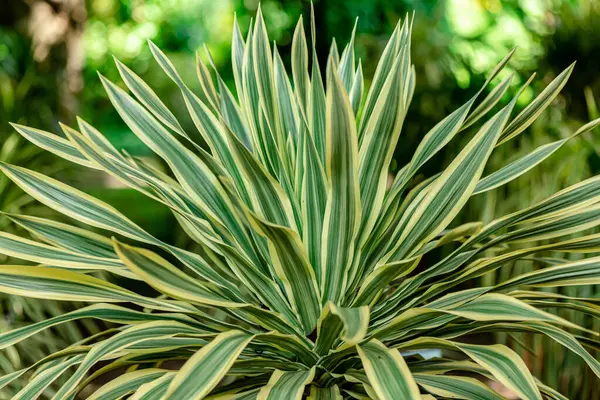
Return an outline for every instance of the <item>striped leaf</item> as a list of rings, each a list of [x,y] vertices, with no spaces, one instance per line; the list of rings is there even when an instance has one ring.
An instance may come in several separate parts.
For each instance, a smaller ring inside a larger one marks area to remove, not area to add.
[[[202,90],[203,98],[205,98],[207,103],[211,106],[213,110],[218,110],[219,96],[214,85],[212,78],[208,69],[200,57],[200,56],[197,52],[196,57],[196,71],[199,82]],[[207,50],[206,45],[203,49]],[[207,56],[211,59],[210,55]]]
[[[531,152],[505,166],[499,170],[485,177],[479,181],[473,194],[479,194],[498,187],[517,178],[533,168],[549,157],[560,148],[569,140],[591,130],[600,125],[600,119],[596,119],[586,124],[580,128],[572,135],[564,139],[543,145]]]
[[[560,74],[524,109],[508,124],[502,133],[498,145],[502,144],[516,136],[524,130],[548,107],[564,86],[569,78],[574,68],[575,64],[574,62]]]
[[[63,138],[54,134],[25,126],[11,123],[12,127],[27,140],[36,145],[57,155],[62,158],[87,167],[97,169],[97,167],[86,159],[77,149],[76,147]]]
[[[271,224],[250,214],[250,218],[257,231],[264,235],[268,240],[269,251],[276,274],[283,284],[288,299],[299,317],[305,333],[308,334],[313,331],[319,317],[320,305],[320,293],[315,276],[300,238],[296,232],[282,226]]]
[[[123,268],[123,264],[119,261],[113,258],[98,257],[81,254],[36,242],[36,241],[26,239],[8,233],[0,232],[0,253],[9,256],[28,261],[62,267],[66,269],[81,270],[102,270],[126,277],[136,279],[136,277],[131,275]]]
[[[287,371],[276,370],[272,375],[267,385],[262,388],[261,389],[257,396],[257,400],[272,400],[281,399],[300,400],[305,386],[312,381],[316,370],[313,368],[305,371]]]
[[[524,362],[514,351],[503,345],[479,345],[459,343],[446,340],[427,337],[423,337],[410,341],[406,342],[397,347],[403,350],[432,348],[458,350],[463,352],[470,358],[490,373],[500,382],[516,394],[521,398],[532,399],[542,399],[541,395],[534,379]]]
[[[508,118],[516,99],[500,111],[482,127],[475,136],[435,182],[427,193],[418,207],[403,226],[402,232],[396,244],[388,254],[394,259],[399,259],[411,254],[424,243],[432,239],[448,225],[464,205],[474,190],[477,182],[483,171],[484,166],[494,147]]]
[[[136,248],[115,241],[115,250],[122,261],[129,269],[146,282],[158,290],[174,298],[195,303],[212,305],[226,307],[240,307],[244,305],[228,299],[219,293],[217,289],[205,283],[204,284],[184,273],[163,258],[148,250],[140,248]]]
[[[599,285],[599,258],[600,234],[584,232],[600,225],[600,177],[592,177],[522,209],[486,222],[455,221],[472,195],[495,189],[521,176],[559,150],[568,140],[598,127],[600,119],[585,124],[571,135],[533,150],[481,179],[492,150],[526,130],[556,97],[574,68],[570,66],[512,120],[509,115],[532,76],[507,106],[488,116],[508,91],[513,75],[506,76],[477,103],[482,93],[508,63],[514,50],[501,60],[474,96],[431,129],[388,187],[392,158],[417,84],[416,68],[411,63],[412,18],[408,15],[395,28],[372,76],[366,76],[354,50],[356,24],[347,43],[332,42],[322,77],[316,49],[317,22],[311,5],[311,59],[302,19],[297,23],[291,45],[291,72],[270,39],[260,6],[245,38],[234,18],[231,57],[235,91],[228,87],[206,45],[204,57],[196,56],[197,96],[183,80],[165,53],[149,42],[152,57],[181,93],[185,108],[203,140],[199,142],[149,85],[117,59],[115,65],[129,92],[101,77],[109,99],[129,129],[165,163],[166,169],[117,149],[99,130],[78,117],[77,130],[60,123],[64,137],[16,124],[15,129],[29,141],[67,160],[101,171],[170,211],[181,229],[186,247],[154,237],[115,208],[61,182],[25,168],[0,163],[0,170],[32,198],[76,221],[64,223],[37,217],[2,214],[31,235],[26,238],[0,231],[0,254],[44,265],[0,265],[0,292],[39,299],[93,303],[63,307],[53,302],[34,304],[15,297],[14,311],[35,322],[0,332],[0,388],[23,400],[47,395],[59,400],[85,395],[93,399],[302,399],[364,399],[503,398],[487,386],[500,383],[521,399],[565,399],[555,390],[535,379],[515,352],[502,345],[477,345],[462,342],[467,335],[509,334],[543,335],[576,354],[600,378],[600,364],[592,352],[600,348],[595,321],[600,315],[600,302],[589,295],[545,289],[549,287]],[[477,124],[473,137],[452,162],[432,176],[416,176],[455,136]],[[538,269],[500,274],[501,279],[491,286],[472,285],[482,276],[524,260]],[[423,350],[445,351],[442,358],[424,359]],[[1,151],[14,151],[14,133]],[[88,389],[94,381],[103,383],[91,396]],[[108,231],[119,237],[111,239],[91,228]],[[41,344],[46,356],[29,344]]]
[[[114,336],[94,346],[86,355],[81,363],[65,384],[58,390],[54,397],[57,399],[67,399],[75,390],[77,385],[94,365],[103,358],[119,351],[123,349],[148,340],[167,338],[172,337],[177,334],[190,333],[195,333],[195,329],[187,328],[181,324],[174,322],[157,321],[142,324],[129,328]]]
[[[115,57],[115,62],[122,78],[127,86],[141,103],[159,120],[177,133],[187,138],[187,135],[173,114],[168,109],[152,89],[137,75]]]
[[[135,392],[138,388],[144,384],[155,381],[165,375],[168,371],[163,369],[155,368],[149,368],[136,371],[129,372],[122,375],[101,387],[88,397],[89,400],[106,400],[120,398],[128,394]]]
[[[36,266],[25,267],[16,265],[2,265],[0,269],[0,292],[37,298],[67,301],[100,302],[131,302],[154,309],[170,311],[190,311],[189,307],[182,304],[156,300],[142,296],[113,284],[91,276],[61,269]]]
[[[326,128],[326,174],[328,178],[328,190],[322,237],[322,276],[321,281],[323,302],[331,300],[335,302],[340,298],[344,291],[348,277],[347,270],[352,267],[355,242],[360,223],[361,213],[360,193],[358,177],[358,145],[354,117],[348,97],[341,80],[336,72],[332,72],[328,77]]]
[[[44,391],[50,385],[70,368],[80,363],[84,359],[83,355],[77,355],[62,361],[62,360],[51,363],[37,372],[36,376],[31,379],[25,387],[24,387],[11,398],[14,400],[25,400],[34,399],[41,395]]]
[[[339,386],[335,385],[325,388],[321,388],[313,385],[311,386],[310,393],[307,400],[342,400],[343,398],[340,391]]]
[[[429,392],[437,396],[456,399],[462,399],[469,400],[473,399],[490,400],[503,400],[505,398],[486,386],[480,381],[476,379],[468,377],[427,374],[426,374],[414,374],[415,380],[419,385]]]
[[[232,330],[221,334],[214,339],[206,346],[192,356],[177,373],[171,382],[164,397],[171,398],[200,399],[205,397],[219,382],[243,350],[252,339],[252,337],[240,331]]]
[[[130,398],[130,400],[158,400],[162,399],[174,377],[175,373],[174,372],[170,372],[165,374],[161,377],[151,382],[146,383],[140,386]]]
[[[294,90],[300,110],[304,112],[304,115],[308,115],[308,110],[310,95],[310,78],[308,72],[308,50],[305,32],[304,29],[302,16],[300,16],[294,32],[292,43],[292,69],[294,85]]]
[[[131,310],[122,307],[109,304],[96,304],[86,307],[31,324],[0,334],[0,350],[15,344],[41,331],[60,324],[85,318],[93,318],[120,324],[136,324],[150,321],[151,320],[175,320],[180,322],[197,326],[195,320],[182,314],[151,314]]]
[[[404,399],[420,399],[419,389],[407,365],[399,351],[387,348],[384,344],[376,340],[372,340],[357,347],[363,367],[374,391],[379,399],[383,400]]]
[[[319,354],[325,354],[334,347],[340,339],[344,342],[343,348],[353,346],[363,340],[367,333],[369,325],[369,308],[365,306],[357,308],[348,308],[338,307],[329,301],[324,308],[319,319],[317,327],[317,341],[315,345],[315,351]]]

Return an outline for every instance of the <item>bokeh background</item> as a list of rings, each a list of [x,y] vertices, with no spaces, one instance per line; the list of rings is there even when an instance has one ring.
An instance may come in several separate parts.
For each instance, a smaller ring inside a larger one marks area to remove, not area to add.
[[[230,37],[235,12],[244,33],[256,11],[259,0],[3,0],[0,5],[0,159],[49,173],[103,199],[163,240],[185,246],[185,236],[175,230],[169,211],[100,174],[72,167],[24,142],[10,127],[9,120],[60,134],[59,121],[72,126],[78,114],[102,131],[115,145],[136,156],[152,159],[152,153],[127,130],[110,104],[96,75],[97,70],[113,81],[120,81],[112,56],[124,62],[150,84],[188,129],[193,130],[178,90],[154,62],[145,40],[150,39],[164,50],[193,89],[199,87],[195,69],[196,52],[205,57],[204,45],[209,49],[224,79],[234,91],[230,61]],[[538,146],[570,135],[583,123],[599,116],[595,101],[600,93],[599,57],[600,51],[600,0],[314,0],[317,30],[317,49],[323,62],[334,37],[342,47],[349,38],[357,16],[356,53],[361,59],[367,87],[387,39],[398,20],[415,11],[412,52],[417,74],[416,91],[393,164],[394,169],[407,163],[420,138],[442,118],[468,100],[484,82],[487,72],[515,46],[516,52],[504,74],[515,73],[507,98],[535,71],[536,79],[520,98],[518,107],[523,107],[568,65],[577,60],[574,74],[554,104],[523,135],[495,152],[488,167],[493,170]],[[564,145],[551,159],[507,186],[474,198],[460,220],[488,220],[521,207],[582,179],[600,173],[600,132],[593,131]],[[533,336],[508,335],[502,339],[521,352],[538,376],[570,397],[580,399],[595,398],[593,374],[561,348]],[[261,1],[270,37],[276,40],[284,62],[288,63],[294,26],[299,16],[310,17],[310,2],[302,0]],[[65,305],[38,305],[14,298],[0,299],[0,329],[64,309]],[[0,180],[0,210],[13,212],[48,213],[15,188],[2,176]],[[462,144],[460,139],[454,141],[426,168],[438,168],[456,155]],[[0,358],[0,372],[11,370],[28,361],[14,352]],[[600,296],[597,288],[589,287],[572,294]],[[64,338],[76,338],[83,333],[75,329],[64,333]],[[14,229],[5,218],[0,220],[1,229]],[[493,282],[498,276],[485,276],[483,284]],[[597,322],[580,321],[598,331]],[[519,265],[497,272],[507,275]]]

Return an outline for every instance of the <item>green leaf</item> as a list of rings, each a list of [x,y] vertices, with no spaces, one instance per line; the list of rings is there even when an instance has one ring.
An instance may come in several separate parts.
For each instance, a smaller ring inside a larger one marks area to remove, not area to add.
[[[437,338],[425,337],[420,338],[405,342],[397,346],[398,349],[406,350],[413,349],[425,349],[429,348],[458,350],[463,352],[470,358],[490,373],[500,382],[520,397],[528,399],[542,399],[539,390],[533,377],[524,362],[514,351],[503,345],[479,345],[459,343]]]
[[[100,270],[109,272],[129,278],[139,279],[123,268],[123,264],[119,260],[112,258],[99,257],[81,254],[19,237],[5,232],[0,232],[0,253],[12,257],[37,263],[49,264],[55,266],[75,270]]]
[[[89,400],[104,400],[117,399],[134,392],[141,386],[146,383],[155,381],[165,375],[168,371],[168,370],[156,368],[149,368],[126,373],[118,377],[106,384],[102,386],[88,397]]]
[[[11,126],[21,135],[32,143],[65,159],[90,168],[97,169],[95,165],[87,160],[85,156],[82,155],[76,147],[60,136],[40,130],[17,124],[11,123]]]
[[[364,89],[364,81],[361,58],[359,59],[357,68],[351,88],[350,93],[349,91],[350,100],[354,114],[358,115],[359,110],[362,100]]]
[[[272,375],[267,385],[262,388],[258,394],[257,400],[274,400],[281,399],[300,400],[304,391],[304,387],[312,381],[315,374],[315,367],[305,371],[287,371],[276,370]]]
[[[216,287],[212,287],[207,283],[203,283],[182,272],[166,260],[149,250],[141,248],[137,248],[123,244],[115,240],[114,244],[116,252],[122,261],[129,269],[146,282],[161,292],[174,298],[195,303],[225,307],[241,307],[246,304],[230,300],[226,296],[222,295]]]
[[[416,383],[407,365],[399,351],[387,348],[384,344],[376,340],[372,340],[364,344],[357,346],[358,352],[367,377],[379,399],[383,400],[406,399],[411,399],[419,400],[421,397]]]
[[[148,340],[159,339],[165,339],[180,334],[188,333],[193,334],[198,332],[179,323],[175,322],[155,321],[138,325],[131,327],[104,341],[92,347],[83,360],[73,375],[60,388],[54,397],[61,400],[66,399],[74,392],[77,385],[94,365],[103,358],[126,348],[143,342]]]
[[[419,385],[429,392],[437,396],[449,398],[469,400],[473,399],[490,400],[504,400],[505,398],[489,388],[480,381],[476,379],[468,377],[427,374],[414,374],[415,380]]]
[[[462,208],[471,195],[495,144],[506,122],[514,103],[514,99],[511,104],[501,110],[481,128],[475,136],[454,160],[435,181],[425,195],[413,213],[403,218],[407,221],[398,225],[402,227],[398,239],[394,240],[395,244],[384,259],[398,260],[414,254],[423,244],[432,239],[447,226]]]
[[[161,400],[166,392],[170,383],[173,379],[175,374],[174,372],[170,372],[165,374],[160,378],[148,383],[142,384],[128,400]]]
[[[339,307],[330,302],[325,305],[318,322],[317,329],[317,340],[315,346],[315,351],[319,354],[325,354],[336,346],[339,340],[344,341],[342,349],[352,346],[362,341],[366,335],[369,325],[369,308],[365,306],[354,308],[347,308]]]
[[[543,145],[533,151],[510,163],[499,170],[485,177],[479,181],[473,194],[479,194],[498,187],[517,178],[533,168],[550,156],[568,141],[573,138],[584,133],[592,130],[600,124],[600,118],[586,124],[580,128],[572,135],[567,138]]]
[[[166,301],[160,301],[142,296],[113,284],[91,276],[61,269],[36,266],[25,267],[16,265],[2,265],[0,269],[0,292],[36,298],[69,301],[100,302],[131,302],[154,309],[180,312],[181,311],[188,312],[194,309],[184,304]]]
[[[115,57],[114,59],[120,74],[127,86],[142,104],[148,108],[150,112],[163,123],[182,136],[187,138],[189,138],[173,114],[164,104],[153,90],[137,75]]]
[[[262,13],[260,6],[257,11],[256,20],[252,38],[253,42],[252,46],[255,77],[258,90],[261,108],[265,115],[268,128],[271,132],[274,139],[274,143],[270,144],[282,154],[285,152],[285,139],[279,119],[279,114],[274,85],[274,68],[272,60],[272,54],[268,36]]]
[[[93,318],[110,322],[124,324],[136,324],[156,320],[160,320],[164,321],[173,320],[198,327],[197,322],[193,319],[182,314],[169,313],[165,314],[153,313],[155,314],[140,312],[109,304],[95,304],[50,318],[15,329],[0,334],[0,350],[20,342],[46,329],[69,321],[73,321],[85,318]]]
[[[307,400],[343,400],[339,387],[336,385],[331,386],[326,388],[322,388],[312,385],[310,391],[310,393]]]
[[[244,349],[252,339],[252,336],[240,331],[232,330],[221,334],[214,339],[206,346],[192,356],[177,373],[171,382],[167,391],[164,397],[178,399],[200,399],[205,397],[220,381]]]
[[[269,223],[248,213],[251,221],[256,230],[267,238],[270,256],[276,273],[282,283],[288,299],[299,317],[305,333],[308,334],[313,331],[319,316],[320,308],[320,294],[315,275],[307,256],[299,235],[293,230],[282,226]]]
[[[294,91],[301,111],[303,111],[304,115],[308,115],[308,110],[310,95],[310,78],[308,72],[308,50],[304,28],[302,15],[301,14],[295,29],[292,41],[292,71],[294,83]]]
[[[515,137],[524,130],[548,107],[564,86],[569,78],[574,68],[575,63],[573,63],[562,72],[522,111],[508,124],[502,133],[498,145],[500,145]]]
[[[25,400],[34,399],[41,395],[48,386],[49,386],[65,372],[71,367],[80,363],[84,357],[83,355],[77,355],[62,361],[62,360],[50,363],[37,372],[35,376],[31,378],[25,387],[24,387],[11,398],[14,400]]]
[[[401,28],[399,20],[380,58],[370,87],[365,102],[358,132],[358,137],[361,138],[368,122],[375,107],[376,102],[380,98],[380,94],[386,79],[400,50],[400,37],[407,27],[407,22],[405,21]]]
[[[323,274],[321,281],[323,302],[331,300],[336,303],[343,295],[348,279],[348,269],[352,267],[355,242],[360,224],[361,212],[360,193],[358,177],[358,142],[354,118],[348,96],[338,75],[334,70],[328,77],[326,128],[326,172],[328,180],[327,202],[325,211],[322,238],[322,266]]]
[[[303,177],[301,199],[303,231],[303,241],[311,264],[315,272],[317,281],[321,288],[323,275],[321,256],[321,240],[323,221],[327,200],[327,185],[325,173],[314,143],[313,138],[310,134],[303,129],[301,134],[305,138],[300,142],[304,144],[303,157],[303,166],[304,172]]]

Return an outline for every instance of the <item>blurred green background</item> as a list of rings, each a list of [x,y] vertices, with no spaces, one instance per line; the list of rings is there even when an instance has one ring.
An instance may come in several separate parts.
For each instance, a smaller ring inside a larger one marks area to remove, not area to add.
[[[0,10],[0,159],[54,174],[118,207],[122,212],[165,241],[185,245],[183,234],[175,230],[169,212],[100,174],[71,167],[21,141],[7,122],[21,123],[60,134],[59,121],[73,126],[77,114],[101,130],[115,145],[136,156],[152,158],[152,153],[124,126],[105,95],[96,70],[114,81],[120,81],[112,57],[117,57],[148,82],[182,122],[184,128],[194,131],[177,88],[153,61],[146,40],[150,39],[164,50],[193,89],[199,87],[195,69],[195,52],[206,58],[203,47],[207,45],[220,72],[234,92],[229,49],[234,12],[244,33],[256,11],[259,0],[3,0]],[[598,58],[600,51],[600,0],[314,0],[318,53],[324,63],[332,39],[343,45],[348,40],[357,15],[356,55],[361,58],[367,87],[387,39],[399,19],[415,12],[412,53],[417,73],[416,90],[392,168],[404,165],[425,133],[441,119],[468,100],[479,88],[491,68],[516,46],[517,50],[508,68],[494,83],[513,71],[515,75],[507,99],[535,71],[537,77],[518,102],[523,107],[568,65],[577,60],[575,71],[561,95],[528,131],[495,152],[488,167],[490,172],[542,144],[566,137],[586,121],[599,116],[593,96],[600,93]],[[525,206],[568,185],[600,172],[600,132],[591,132],[564,145],[549,161],[503,188],[473,198],[461,220],[486,220]],[[527,337],[517,340],[534,351],[525,357],[542,379],[578,399],[593,398],[592,385],[596,382],[585,368],[563,351],[537,351],[543,344]],[[284,62],[288,63],[293,29],[300,14],[309,19],[311,2],[300,0],[279,1],[263,0],[262,7],[271,39],[276,40]],[[0,176],[0,209],[11,212],[27,209],[28,213],[45,213]],[[426,165],[425,172],[435,172],[457,154],[461,139],[453,141],[436,159]],[[3,302],[3,312],[15,321],[23,317],[23,307],[16,309],[13,303]],[[598,292],[592,287],[583,289],[588,297]],[[11,229],[6,220],[1,220],[2,229]],[[485,280],[492,281],[498,277],[486,275]]]

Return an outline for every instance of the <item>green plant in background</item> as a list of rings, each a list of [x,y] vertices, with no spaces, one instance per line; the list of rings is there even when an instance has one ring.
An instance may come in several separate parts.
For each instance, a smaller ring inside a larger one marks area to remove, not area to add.
[[[547,303],[597,317],[597,300],[560,296],[542,288],[600,283],[600,258],[588,257],[571,263],[545,256],[550,252],[587,254],[600,250],[600,234],[563,238],[600,224],[600,177],[589,178],[519,211],[482,223],[451,224],[471,197],[506,184],[546,159],[569,140],[598,126],[600,119],[584,125],[567,138],[540,147],[482,178],[484,168],[493,150],[518,136],[549,106],[571,74],[573,65],[564,71],[522,111],[511,118],[512,109],[529,80],[506,106],[488,116],[509,85],[509,77],[477,103],[480,94],[509,61],[512,52],[493,70],[481,91],[430,130],[388,189],[388,170],[416,84],[410,53],[411,19],[397,25],[380,59],[370,87],[365,94],[361,64],[356,65],[352,38],[341,54],[332,46],[323,80],[313,42],[311,57],[301,19],[292,38],[291,82],[276,48],[272,49],[260,11],[245,41],[236,23],[233,34],[232,63],[237,99],[216,72],[200,61],[197,67],[204,102],[187,87],[161,49],[150,43],[156,61],[179,88],[192,121],[210,148],[210,154],[195,142],[150,87],[118,60],[118,71],[133,96],[101,75],[108,96],[127,126],[171,168],[174,178],[116,149],[94,127],[80,119],[78,129],[62,126],[67,139],[17,124],[14,129],[35,144],[80,165],[103,171],[169,208],[199,250],[193,253],[157,239],[111,206],[45,175],[9,164],[1,164],[3,173],[41,203],[83,223],[115,233],[112,239],[78,227],[48,219],[12,214],[10,218],[33,235],[34,240],[3,232],[0,237],[2,251],[43,266],[0,266],[0,291],[28,297],[89,302],[93,305],[1,334],[1,349],[65,322],[91,318],[111,322],[115,327],[47,356],[31,366],[0,377],[0,386],[9,391],[14,380],[27,375],[31,381],[13,397],[29,400],[52,388],[53,399],[67,399],[118,369],[123,374],[108,381],[87,398],[179,399],[220,398],[250,399],[339,398],[419,399],[440,397],[502,399],[490,386],[496,381],[524,399],[563,399],[559,393],[532,376],[523,360],[507,346],[468,343],[468,335],[489,332],[529,332],[547,336],[582,358],[599,377],[600,364],[585,348],[598,348],[597,334],[545,310]],[[470,134],[472,138],[445,169],[422,182],[413,180],[423,165],[455,137]],[[463,286],[514,261],[533,259],[549,264],[539,270],[510,277],[491,286],[467,288]],[[101,272],[132,280],[134,291],[98,277]],[[443,351],[440,356],[424,358],[427,350]],[[69,369],[67,382],[52,386]],[[548,239],[547,245],[518,245]]]
[[[59,78],[65,65],[56,60],[57,56],[53,51],[49,51],[46,59],[33,61],[31,54],[32,40],[18,28],[22,23],[22,16],[14,12],[8,4],[3,10],[0,33],[0,161],[18,165],[24,165],[50,175],[54,175],[61,171],[63,176],[68,176],[66,163],[60,159],[25,140],[8,125],[7,121],[13,120],[19,123],[41,125],[53,125],[55,116],[61,107]],[[58,334],[47,332],[25,341],[0,354],[0,375],[7,374],[31,364],[50,352],[55,352],[76,341],[83,339],[87,332],[95,332],[94,324],[87,320],[84,332],[72,322],[58,327]],[[5,332],[18,327],[56,315],[60,315],[73,310],[73,305],[52,301],[45,301],[17,296],[0,294],[0,332]],[[41,216],[57,216],[50,210],[41,206],[3,175],[0,179],[0,212],[5,213],[26,213]],[[10,231],[16,233],[15,227],[5,218],[0,218],[1,231]],[[3,252],[0,258],[2,264],[13,264],[19,262]],[[53,64],[44,63],[49,57],[53,60]],[[8,398],[0,390],[0,399]],[[18,382],[16,387],[24,382]]]

